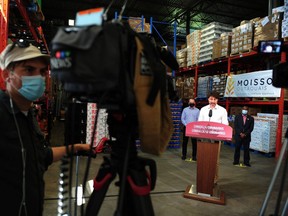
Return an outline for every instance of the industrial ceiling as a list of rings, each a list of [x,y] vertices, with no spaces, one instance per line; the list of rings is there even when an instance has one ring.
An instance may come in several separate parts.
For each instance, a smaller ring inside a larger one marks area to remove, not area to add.
[[[173,23],[177,22],[177,43],[185,43],[185,36],[190,32],[197,29],[201,29],[205,25],[211,22],[216,21],[221,23],[230,24],[234,27],[239,26],[242,20],[249,20],[256,17],[263,17],[268,15],[272,8],[283,5],[283,0],[276,1],[268,0],[187,0],[128,0],[123,15],[123,19],[129,17],[139,17],[143,16],[148,23],[151,17],[155,21],[164,23],[166,24],[154,24],[156,34],[156,29],[167,43],[173,41],[174,30]],[[43,24],[46,40],[49,42],[53,37],[59,26],[68,26],[68,19],[75,19],[77,11],[100,7],[107,7],[111,1],[105,0],[42,0],[42,9],[45,19]],[[115,18],[115,13],[119,13],[126,0],[114,0],[108,14],[108,19]],[[160,37],[158,34],[154,38]]]

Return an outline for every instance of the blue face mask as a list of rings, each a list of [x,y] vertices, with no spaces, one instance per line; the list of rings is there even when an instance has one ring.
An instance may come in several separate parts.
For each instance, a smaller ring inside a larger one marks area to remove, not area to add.
[[[242,114],[245,115],[247,115],[248,111],[249,110],[242,110]]]
[[[43,94],[45,90],[45,77],[42,77],[41,75],[38,75],[34,76],[22,76],[21,78],[22,82],[22,86],[18,91],[20,94],[28,100],[30,101],[34,101],[41,97]]]

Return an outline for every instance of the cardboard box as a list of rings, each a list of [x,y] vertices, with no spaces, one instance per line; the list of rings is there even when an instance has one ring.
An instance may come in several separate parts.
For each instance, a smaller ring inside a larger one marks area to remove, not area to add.
[[[217,39],[213,41],[213,46],[212,59],[216,59],[221,57],[221,47],[222,39],[220,38],[218,39]]]
[[[276,40],[280,39],[281,34],[280,29],[281,31],[281,20],[280,13],[276,13],[269,16],[267,16],[263,18],[256,22],[255,21],[254,39],[253,46],[256,47],[258,46],[258,42],[261,40]]]
[[[239,26],[232,29],[231,49],[231,54],[236,54],[240,52],[245,52],[250,51],[251,48],[252,50],[253,27],[254,25],[252,21],[246,22],[244,22],[242,21],[243,24]]]
[[[142,19],[141,17],[129,17],[128,20],[128,22],[130,26],[134,31],[139,32],[146,32],[151,33],[150,24],[145,22],[145,18]]]

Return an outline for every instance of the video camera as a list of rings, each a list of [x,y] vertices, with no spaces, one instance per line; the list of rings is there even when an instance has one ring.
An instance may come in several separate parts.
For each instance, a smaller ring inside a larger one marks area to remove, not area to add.
[[[63,27],[59,29],[52,41],[51,56],[51,68],[52,76],[56,76],[63,83],[63,87],[66,92],[70,93],[75,97],[85,98],[101,105],[105,108],[131,106],[135,103],[133,90],[135,63],[135,57],[136,47],[134,38],[138,34],[132,30],[127,22],[119,21],[106,22],[101,25],[96,25],[72,27]],[[166,74],[164,63],[174,70],[178,69],[179,65],[171,52],[156,46],[150,50],[145,57],[153,55],[157,58],[152,63],[147,60],[148,69],[152,70],[159,67],[162,63],[161,73]],[[175,93],[174,89],[167,89],[171,98],[175,98]],[[147,33],[147,38],[152,37]],[[172,85],[165,85],[170,88]],[[151,41],[150,47],[153,42]]]
[[[274,65],[273,69],[272,82],[273,86],[283,88],[287,88],[288,86],[288,81],[287,83],[288,77],[288,65],[287,58],[286,56],[286,61],[278,64]],[[259,41],[258,46],[258,53],[265,54],[279,54],[282,52],[286,52],[287,54],[288,49],[286,44],[285,46],[282,40],[267,40],[265,41]]]

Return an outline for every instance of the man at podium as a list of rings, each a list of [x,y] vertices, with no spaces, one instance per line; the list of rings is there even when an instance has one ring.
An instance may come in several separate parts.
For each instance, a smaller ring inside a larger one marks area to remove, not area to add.
[[[218,106],[219,93],[215,91],[213,91],[208,94],[208,100],[209,104],[201,108],[199,116],[198,121],[207,121],[216,122],[228,125],[228,116],[227,112],[225,108],[219,105]]]
[[[204,121],[221,123],[227,125],[229,125],[228,120],[228,115],[226,109],[218,104],[219,94],[217,91],[213,91],[208,94],[208,100],[209,104],[201,108],[199,115],[198,121]],[[219,161],[221,146],[221,141],[219,141],[218,157],[217,161],[215,178],[214,181],[215,184],[217,184],[218,178],[219,165]]]

